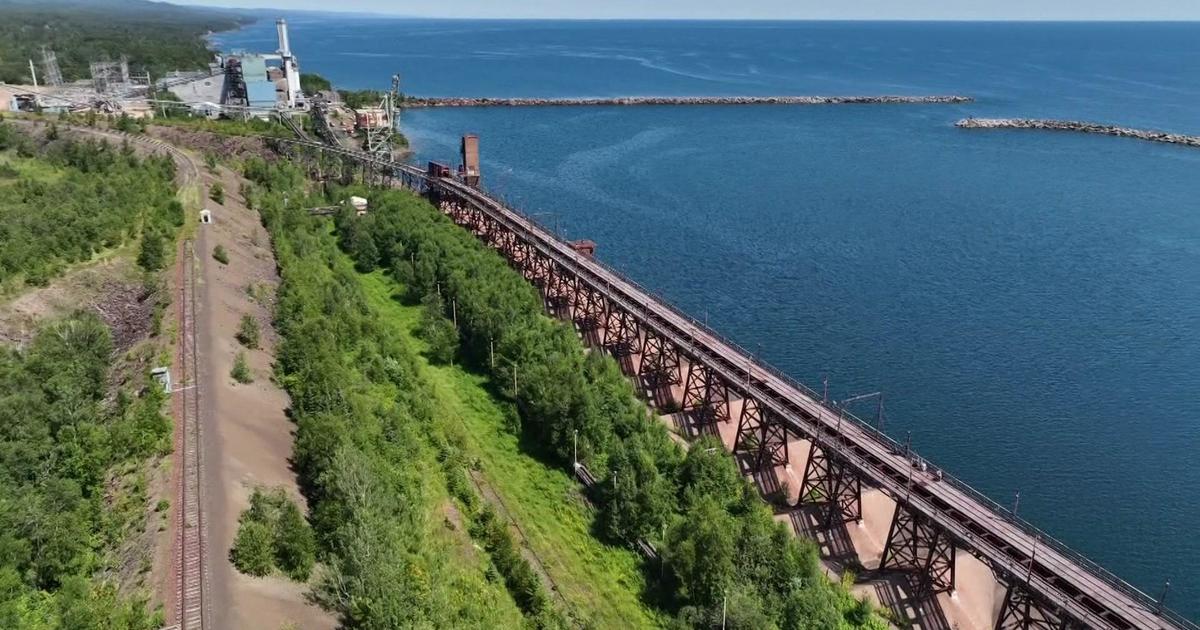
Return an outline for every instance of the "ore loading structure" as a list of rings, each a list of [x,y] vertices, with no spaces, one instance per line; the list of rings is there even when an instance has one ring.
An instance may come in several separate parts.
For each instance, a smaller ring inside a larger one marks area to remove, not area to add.
[[[891,576],[903,598],[883,603],[924,628],[987,627],[1002,630],[1029,629],[1200,630],[1199,626],[1164,606],[1167,589],[1156,598],[1137,589],[919,455],[908,443],[902,444],[836,402],[793,379],[595,258],[596,243],[586,240],[570,241],[482,190],[477,136],[463,137],[459,168],[435,160],[422,168],[333,144],[303,140],[271,139],[274,148],[323,177],[362,175],[368,183],[406,188],[424,196],[453,221],[499,253],[541,293],[547,313],[572,325],[586,344],[613,357],[648,404],[683,427],[687,440],[706,434],[719,436],[745,473],[780,512],[790,513],[794,529],[817,538],[824,555],[833,550],[854,555],[872,576]],[[978,602],[985,618],[950,618],[942,611],[962,606],[960,600]],[[883,533],[881,549],[862,545],[864,529]],[[583,461],[573,471],[585,487],[597,481]],[[657,551],[644,541],[636,541],[641,552],[653,557]],[[787,491],[787,477],[797,478],[796,491]],[[986,585],[963,577],[985,575]]]

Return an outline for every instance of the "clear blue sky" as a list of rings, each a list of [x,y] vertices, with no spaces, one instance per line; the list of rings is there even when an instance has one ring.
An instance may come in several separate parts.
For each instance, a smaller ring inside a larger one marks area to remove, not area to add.
[[[247,8],[265,8],[387,13],[412,16],[498,18],[575,18],[812,19],[933,19],[980,20],[1200,20],[1200,0],[455,0],[439,2],[423,0],[224,0],[174,0],[178,3]]]

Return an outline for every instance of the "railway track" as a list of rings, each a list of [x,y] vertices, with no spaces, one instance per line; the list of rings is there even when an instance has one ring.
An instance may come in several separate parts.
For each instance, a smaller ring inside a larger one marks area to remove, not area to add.
[[[179,320],[181,325],[179,351],[179,386],[175,394],[178,398],[177,417],[180,427],[178,431],[176,496],[179,502],[175,518],[175,543],[172,578],[173,595],[172,628],[180,630],[198,630],[203,628],[206,615],[205,523],[201,505],[202,477],[200,401],[196,332],[197,325],[195,287],[196,259],[193,242],[189,239],[183,244],[179,291]]]

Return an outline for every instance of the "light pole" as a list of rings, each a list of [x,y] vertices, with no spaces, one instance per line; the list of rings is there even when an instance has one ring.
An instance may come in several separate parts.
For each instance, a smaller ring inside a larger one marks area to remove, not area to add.
[[[1156,607],[1156,613],[1160,613],[1163,611],[1167,594],[1168,594],[1171,584],[1170,580],[1166,580],[1162,593],[1158,599]]]
[[[578,461],[577,442],[578,431],[577,429],[573,431],[573,469],[577,471],[580,465]]]
[[[846,399],[841,402],[841,406],[846,407],[849,403],[872,398],[877,398],[876,421],[879,433],[884,433],[884,418],[883,393],[879,391],[868,393],[854,396]]]

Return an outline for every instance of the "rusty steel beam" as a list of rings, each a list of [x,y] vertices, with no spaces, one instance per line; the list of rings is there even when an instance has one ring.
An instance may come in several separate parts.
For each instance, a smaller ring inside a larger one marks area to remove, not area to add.
[[[955,583],[955,554],[957,547],[953,539],[945,532],[934,524],[923,514],[910,509],[903,501],[898,500],[879,567],[882,571],[890,569],[916,572],[919,586],[917,595],[924,596],[953,590]]]
[[[762,470],[768,466],[785,466],[788,462],[787,427],[752,397],[744,397],[733,453],[749,455],[755,470]]]
[[[623,309],[613,305],[608,309],[602,346],[617,359],[628,358],[638,350],[641,336],[641,327],[636,317]]]
[[[1009,580],[1002,606],[995,625],[995,630],[1082,630],[1083,626],[1063,613],[1059,608],[1049,603],[1043,598],[1029,591],[1019,579],[1014,578]]]
[[[684,385],[681,411],[691,415],[700,426],[718,422],[727,422],[731,420],[729,409],[729,387],[712,369],[694,359],[689,359],[687,373]]]
[[[638,374],[645,386],[650,389],[665,388],[680,382],[680,360],[678,349],[670,341],[650,330],[645,330],[642,335],[641,352],[641,358]]]
[[[581,335],[589,345],[596,345],[599,340],[596,334],[605,321],[607,306],[607,300],[602,291],[579,282],[575,288],[572,318]]]
[[[862,520],[862,479],[840,458],[821,447],[817,439],[813,439],[810,443],[809,455],[806,464],[799,496],[796,507],[812,504],[827,506],[823,523],[825,528],[830,528],[836,523],[843,523]]]

